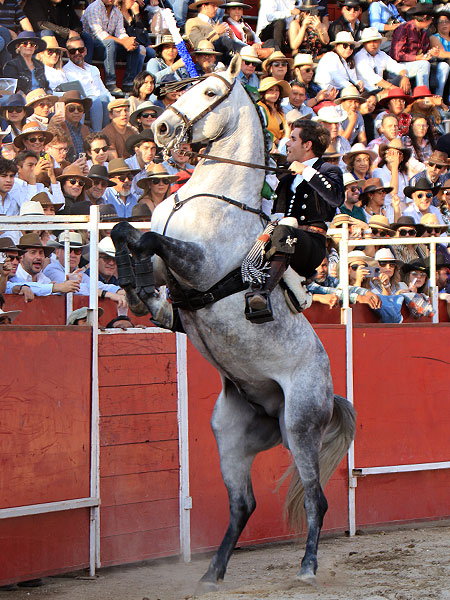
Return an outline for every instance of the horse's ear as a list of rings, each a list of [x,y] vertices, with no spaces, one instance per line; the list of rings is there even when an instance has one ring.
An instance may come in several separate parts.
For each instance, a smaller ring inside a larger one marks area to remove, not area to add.
[[[229,66],[228,70],[228,74],[232,83],[239,73],[241,69],[241,62],[242,60],[240,55],[239,54],[235,54],[232,59]]]

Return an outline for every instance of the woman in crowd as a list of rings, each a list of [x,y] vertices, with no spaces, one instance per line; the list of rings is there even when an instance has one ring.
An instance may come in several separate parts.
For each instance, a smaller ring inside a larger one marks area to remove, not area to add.
[[[378,263],[380,268],[380,274],[378,278],[372,278],[370,287],[375,293],[383,295],[392,295],[396,294],[403,289],[407,289],[406,284],[401,281],[401,274],[400,269],[403,262],[395,258],[395,257],[389,248],[380,248],[375,254],[375,259]]]
[[[362,116],[364,123],[364,128],[366,133],[367,141],[368,142],[372,141],[376,136],[375,126],[373,114],[376,108],[378,100],[376,95],[372,92],[363,92],[362,96],[365,100],[360,106],[360,112]]]
[[[384,185],[380,178],[373,177],[365,181],[361,193],[359,197],[361,202],[362,207],[365,213],[366,222],[368,223],[370,219],[373,215],[380,215],[385,216],[385,197],[392,189],[391,187]]]
[[[45,41],[47,47],[44,51],[39,53],[37,57],[44,65],[44,69],[45,75],[49,83],[50,89],[54,92],[59,85],[67,82],[68,81],[65,73],[62,68],[63,66],[62,57],[63,53],[67,54],[67,49],[59,47],[58,43],[55,37],[51,36],[45,36],[41,39]]]
[[[283,80],[287,81],[291,81],[291,70],[293,62],[291,58],[286,57],[281,51],[274,51],[263,63],[262,65],[264,77],[271,77],[279,81]]]
[[[140,4],[135,0],[114,0],[114,4],[118,7],[122,14],[124,27],[127,35],[135,38],[136,43],[140,46],[139,58],[138,59],[139,63],[136,72],[140,72],[142,70],[145,58],[149,58],[154,56],[154,52],[151,46],[149,35],[142,20],[140,13]]]
[[[391,222],[395,222],[402,213],[406,207],[406,203],[404,189],[408,184],[409,179],[408,174],[408,162],[411,156],[411,149],[404,146],[400,139],[393,139],[387,144],[381,144],[379,152],[380,158],[379,167],[373,171],[373,177],[377,177],[381,179],[385,186],[389,186],[393,192],[386,198],[386,205],[392,205],[393,213],[388,212],[387,216]]]
[[[133,83],[133,87],[128,98],[130,105],[130,113],[133,113],[141,104],[150,100],[155,88],[155,79],[153,75],[147,71],[143,71],[136,76]]]
[[[441,213],[443,221],[447,226],[450,233],[450,179],[448,179],[443,185],[438,192],[437,196],[439,204],[438,207]]]
[[[88,135],[84,141],[84,147],[88,159],[86,164],[90,169],[94,164],[108,167],[108,153],[110,146],[109,139],[106,134],[94,132]]]
[[[390,227],[396,231],[396,237],[405,238],[417,237],[421,235],[423,230],[422,225],[416,224],[413,218],[408,216],[401,216],[395,223],[391,223]],[[401,245],[392,245],[392,251],[395,257],[404,263],[407,263],[425,256],[425,246],[422,244],[401,244]]]
[[[303,3],[299,8],[301,12],[291,22],[288,29],[288,35],[290,47],[293,55],[299,53],[304,53],[311,54],[315,61],[320,56],[329,42],[329,37],[326,25],[322,23],[319,16],[311,14],[312,8],[316,11],[325,9],[313,0],[310,0]]]
[[[156,53],[156,57],[152,58],[148,61],[146,70],[154,76],[155,84],[159,85],[162,78],[168,75],[174,75],[175,79],[179,80],[187,78],[189,76],[182,59],[178,57],[178,52],[171,35],[163,35],[160,42],[154,46]]]
[[[447,118],[447,107],[444,103],[442,97],[432,93],[427,86],[418,86],[414,88],[412,96],[413,102],[405,108],[405,113],[408,113],[414,116],[422,116],[426,118],[431,122],[433,135],[441,135],[446,134],[442,124],[443,118]]]
[[[130,123],[140,132],[146,129],[150,129],[153,122],[161,115],[163,111],[161,107],[156,105],[149,101],[144,101],[146,102],[141,103],[135,111],[131,113],[130,118]]]
[[[257,103],[261,108],[266,119],[268,131],[272,134],[274,142],[274,146],[277,146],[281,139],[286,136],[287,125],[284,113],[281,107],[281,99],[290,95],[290,86],[286,81],[278,80],[273,77],[265,77],[261,82],[258,90],[261,95],[261,101]]]
[[[371,178],[371,171],[376,157],[376,153],[368,149],[361,143],[357,143],[351,148],[351,152],[347,153],[343,158],[343,160],[346,165],[347,171],[351,173],[356,180],[363,180]]]
[[[435,148],[435,139],[433,133],[433,127],[427,118],[422,116],[413,116],[409,128],[408,135],[403,137],[402,140],[405,146],[411,148],[413,152],[413,157],[420,163],[425,164]],[[424,169],[418,167],[417,173]]]
[[[378,266],[375,260],[360,251],[353,251],[348,253],[348,273],[349,285],[352,286],[368,289],[370,288],[370,279],[368,279],[369,272],[368,269],[369,266]]]
[[[156,206],[162,202],[170,193],[170,185],[178,179],[178,175],[169,175],[165,168],[161,164],[155,163],[151,170],[147,172],[147,177],[143,178],[138,181],[137,186],[143,190],[143,194],[139,200],[139,204],[144,204],[153,212]]]
[[[90,188],[92,185],[92,180],[84,175],[81,169],[75,165],[70,165],[64,169],[61,175],[56,178],[60,183],[65,200],[65,204],[64,208],[61,212],[65,214],[75,214],[71,210],[74,205],[85,200],[85,190]]]
[[[18,34],[16,38],[9,43],[7,47],[8,51],[14,58],[6,63],[3,68],[3,77],[12,78],[17,79],[17,90],[26,95],[33,89],[41,88],[47,91],[51,90],[46,76],[43,63],[35,57],[36,54],[42,52],[46,49],[46,43],[33,32],[23,31]]]
[[[405,110],[407,105],[412,103],[412,98],[406,94],[401,88],[396,87],[389,89],[387,95],[379,101],[378,106],[387,109],[378,115],[375,121],[375,128],[378,129],[385,114],[389,113],[394,115],[397,117],[399,126],[399,132],[401,136],[407,135],[412,117]]]
[[[11,138],[12,140],[21,133],[27,117],[32,114],[33,110],[31,107],[26,107],[24,97],[20,94],[7,95],[0,106],[0,113],[2,118],[1,125],[2,130],[6,129],[9,124],[11,127]],[[5,143],[5,138],[2,142]]]
[[[402,269],[407,286],[407,291],[423,295],[427,300],[429,297],[429,279],[427,269],[423,259],[418,259],[404,265],[403,265]]]
[[[361,93],[364,89],[364,85],[362,81],[358,80],[355,67],[354,56],[354,52],[358,44],[353,38],[350,32],[342,31],[336,35],[336,40],[332,42],[328,45],[333,46],[333,51],[325,53],[318,63],[315,76],[315,82],[323,89],[328,88],[330,86],[339,90],[351,86],[355,86]]]

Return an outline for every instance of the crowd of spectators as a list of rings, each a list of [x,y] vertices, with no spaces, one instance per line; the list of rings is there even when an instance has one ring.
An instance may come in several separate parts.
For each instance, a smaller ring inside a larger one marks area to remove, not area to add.
[[[291,127],[299,118],[316,120],[329,131],[331,142],[323,159],[341,167],[346,197],[330,226],[335,230],[347,221],[352,237],[384,237],[386,246],[361,246],[349,254],[350,301],[366,303],[388,321],[397,319],[398,307],[404,302],[415,317],[432,313],[428,292],[429,272],[429,247],[420,243],[419,237],[448,235],[450,224],[450,134],[445,134],[445,123],[449,118],[450,11],[443,2],[340,0],[340,17],[330,22],[327,0],[261,0],[256,26],[244,14],[252,7],[241,2],[166,0],[173,11],[199,76],[225,69],[237,52],[243,58],[238,79],[253,97],[272,139],[272,159],[283,165]],[[193,83],[166,25],[158,0],[95,0],[81,9],[74,0],[9,0],[0,7],[0,52],[3,81],[17,80],[16,89],[0,97],[0,211],[1,215],[88,214],[91,204],[100,205],[101,220],[113,222],[122,219],[151,221],[153,208],[188,181],[197,163],[191,152],[203,150],[185,143],[165,161],[151,131],[152,122]],[[70,274],[64,271],[64,236],[47,231],[3,231],[0,238],[0,293],[21,295],[31,302],[36,295],[89,293],[88,238],[75,232],[70,233]],[[337,272],[339,234],[328,237],[328,255],[309,284],[314,300],[332,306],[343,300]],[[99,297],[113,299],[122,313],[127,301],[118,285],[113,248],[107,231],[100,247]],[[442,299],[450,298],[450,258],[446,244],[439,244],[437,283]],[[418,237],[417,245],[389,245],[389,237]],[[277,181],[273,175],[265,180],[273,191]],[[122,81],[117,79],[119,61],[124,64]]]

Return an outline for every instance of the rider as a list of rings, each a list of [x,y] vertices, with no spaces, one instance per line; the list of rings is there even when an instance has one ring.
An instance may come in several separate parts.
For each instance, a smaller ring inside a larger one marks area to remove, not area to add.
[[[344,202],[345,197],[342,172],[337,166],[324,162],[321,158],[330,142],[330,133],[321,124],[311,121],[300,119],[294,122],[289,140],[286,145],[287,157],[292,173],[282,178],[277,188],[273,212],[277,218],[282,218],[273,232],[266,258],[271,261],[268,276],[263,285],[247,294],[247,318],[252,321],[261,322],[273,319],[269,296],[278,283],[289,264],[298,274],[307,278],[311,277],[326,255],[326,221],[332,221],[336,208]]]

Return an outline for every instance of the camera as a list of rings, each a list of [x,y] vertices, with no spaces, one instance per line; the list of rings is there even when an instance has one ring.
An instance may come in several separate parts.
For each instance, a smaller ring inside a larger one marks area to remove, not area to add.
[[[378,267],[373,267],[369,266],[365,269],[370,272],[366,275],[366,278],[374,278],[379,277],[380,272],[380,268]]]

